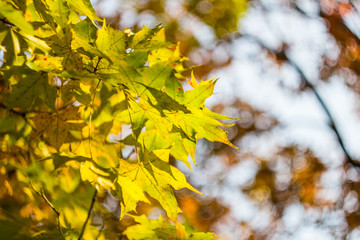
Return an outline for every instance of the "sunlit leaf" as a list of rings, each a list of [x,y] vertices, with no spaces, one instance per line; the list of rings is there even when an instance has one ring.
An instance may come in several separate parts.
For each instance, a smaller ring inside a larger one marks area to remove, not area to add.
[[[92,21],[96,20],[101,21],[101,20],[97,15],[91,4],[90,0],[68,0],[68,3],[71,7],[73,9],[81,15],[89,17]]]
[[[70,11],[66,1],[62,0],[47,0],[45,1],[49,9],[48,13],[52,16],[57,23],[58,24],[59,24],[61,28],[65,28],[67,24],[68,24]]]
[[[202,194],[188,183],[184,174],[173,165],[174,158],[183,162],[190,168],[189,158],[194,161],[197,140],[201,138],[224,143],[233,147],[222,128],[232,125],[222,123],[217,119],[234,120],[211,111],[204,106],[206,99],[212,96],[216,79],[197,82],[193,75],[189,81],[192,89],[184,92],[181,81],[185,68],[182,63],[187,59],[182,56],[180,44],[166,41],[165,29],[159,26],[152,28],[144,27],[138,32],[116,30],[98,17],[89,0],[40,0],[12,1],[0,1],[0,42],[3,53],[3,63],[0,67],[0,159],[0,197],[6,196],[16,200],[21,210],[10,209],[11,215],[18,215],[22,218],[31,218],[19,232],[11,226],[18,226],[0,209],[0,217],[11,234],[20,239],[48,238],[77,239],[81,236],[85,239],[116,239],[120,236],[112,230],[117,228],[131,239],[212,239],[213,234],[197,232],[186,224],[178,223],[178,215],[181,211],[174,191],[186,188],[196,193]],[[126,214],[143,213],[142,206],[152,207],[158,202],[168,217],[152,221],[143,216],[134,216],[135,224],[124,231],[122,223],[112,225],[112,218],[127,222]]]
[[[181,212],[178,206],[171,187],[177,190],[184,188],[187,188],[198,193],[200,193],[189,184],[188,184],[184,175],[177,169],[171,166],[167,163],[161,160],[155,155],[145,151],[144,162],[140,163],[130,163],[126,161],[121,161],[119,170],[118,171],[119,175],[130,179],[140,187],[143,192],[147,192],[150,196],[158,200],[165,210],[170,218],[175,222],[177,221],[177,214]],[[123,188],[122,191],[127,195],[127,188]]]
[[[125,232],[128,238],[133,239],[180,239],[203,240],[213,240],[215,236],[213,233],[203,232],[199,232],[189,226],[186,222],[182,225],[172,225],[166,222],[161,216],[156,220],[150,220],[144,215],[140,216],[130,215],[138,224],[132,226],[128,228]]]
[[[34,31],[32,25],[28,22],[26,20],[22,11],[14,8],[11,4],[7,4],[2,1],[0,1],[0,14],[12,24],[13,24],[23,31],[28,34],[34,34]]]

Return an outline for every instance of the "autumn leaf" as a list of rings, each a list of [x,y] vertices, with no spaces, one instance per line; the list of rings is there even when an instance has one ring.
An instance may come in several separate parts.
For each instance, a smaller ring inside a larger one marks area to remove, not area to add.
[[[223,143],[235,147],[227,138],[227,133],[223,128],[232,125],[222,123],[218,119],[235,120],[210,111],[205,106],[205,102],[213,93],[216,79],[198,82],[192,74],[189,83],[192,89],[184,91],[181,80],[186,69],[182,64],[187,58],[182,56],[180,44],[167,41],[164,28],[160,26],[149,28],[145,26],[139,31],[133,33],[129,28],[123,31],[113,28],[98,17],[89,0],[29,0],[25,1],[0,1],[0,42],[4,60],[0,68],[1,89],[0,104],[0,157],[5,160],[0,163],[0,181],[10,171],[16,172],[15,177],[3,184],[6,191],[24,201],[20,216],[35,220],[26,226],[24,239],[38,236],[42,231],[66,239],[114,239],[120,236],[107,236],[109,211],[119,213],[118,217],[125,221],[125,216],[139,211],[140,202],[150,205],[157,201],[166,212],[167,218],[151,220],[144,216],[132,216],[137,224],[123,231],[129,239],[212,239],[215,234],[198,232],[177,220],[180,210],[174,191],[186,188],[196,193],[202,194],[188,183],[184,174],[171,163],[173,158],[183,162],[191,169],[190,158],[195,162],[196,142],[202,138]],[[13,154],[13,149],[17,149],[20,153]],[[117,201],[113,203],[107,205],[107,201]]]
[[[186,222],[183,224],[172,225],[166,222],[161,216],[156,220],[149,220],[146,216],[142,215],[143,216],[130,215],[138,224],[132,226],[126,229],[125,233],[129,239],[179,239],[202,240],[213,240],[215,236],[213,233],[199,232],[189,226]]]
[[[9,23],[16,25],[17,27],[26,33],[31,35],[35,33],[34,32],[32,25],[28,22],[26,20],[22,11],[15,8],[10,4],[7,4],[2,1],[0,1],[0,15],[4,17],[9,21]]]
[[[7,100],[8,104],[8,108],[14,108],[19,107],[27,110],[33,107],[34,103],[36,99],[41,99],[51,110],[56,111],[55,106],[55,100],[57,96],[56,91],[49,83],[47,74],[31,71],[25,71],[23,75],[21,75],[21,80],[16,84],[12,85],[12,90]]]
[[[54,147],[58,150],[64,143],[73,141],[78,138],[81,138],[81,134],[82,128],[86,125],[79,115],[79,108],[72,108],[59,111],[58,114],[40,113],[33,117],[32,120],[35,126],[35,130],[30,137],[37,139],[41,136],[46,140],[48,144]]]
[[[171,166],[166,162],[159,159],[156,155],[145,150],[144,157],[144,161],[140,163],[130,163],[124,160],[120,161],[120,167],[118,171],[119,176],[125,177],[129,179],[134,183],[139,186],[142,191],[147,193],[152,197],[159,201],[159,202],[168,214],[169,218],[176,222],[177,220],[177,214],[181,212],[177,204],[177,202],[174,196],[172,188],[176,190],[187,188],[195,192],[200,193],[187,182],[185,176],[177,169]],[[126,188],[122,187],[122,195],[126,194],[127,196],[136,195],[131,192],[133,188]],[[128,210],[134,210],[136,209],[131,209],[125,208]]]

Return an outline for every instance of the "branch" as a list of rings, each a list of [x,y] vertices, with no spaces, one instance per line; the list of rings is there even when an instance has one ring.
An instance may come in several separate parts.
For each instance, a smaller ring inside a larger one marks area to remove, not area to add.
[[[329,125],[335,134],[344,154],[345,154],[346,160],[348,162],[355,167],[360,169],[360,162],[357,161],[352,158],[346,148],[342,138],[335,123],[334,119],[323,99],[321,97],[317,91],[315,87],[306,77],[303,72],[296,63],[295,63],[285,54],[289,63],[293,66],[300,75],[303,80],[308,88],[311,89],[320,104],[327,116],[329,120]]]
[[[78,240],[81,240],[86,228],[86,226],[90,218],[91,214],[95,201],[96,195],[97,195],[97,191],[96,188],[94,194],[92,198],[91,204],[88,211],[87,217],[82,227],[80,234],[78,238]]]
[[[88,130],[89,128],[89,150],[91,159],[93,159],[91,144],[91,126],[92,116],[93,106],[96,94],[96,92],[100,84],[101,80],[99,78],[97,85],[95,89],[91,103],[91,107],[90,112]],[[81,240],[86,228],[87,222],[89,221],[94,204],[97,193],[97,189],[95,189],[94,195],[93,195],[90,207],[89,208],[87,217],[82,227],[78,240]],[[101,57],[99,57],[98,61],[94,69],[93,73],[95,73],[101,60]]]
[[[288,62],[298,73],[305,84],[314,94],[327,116],[329,121],[329,125],[332,130],[336,136],[340,146],[345,156],[345,160],[349,163],[354,167],[360,170],[360,162],[352,158],[346,148],[333,117],[324,101],[317,91],[314,85],[310,82],[301,69],[288,55],[286,52],[286,49],[280,50],[280,51],[272,49],[264,44],[261,40],[254,36],[250,35],[241,35],[253,41],[254,41],[260,45],[264,49],[268,51],[274,52],[277,56],[281,56],[281,59]]]
[[[63,239],[65,240],[65,237],[61,229],[59,217],[60,217],[60,213],[59,213],[48,199],[45,194],[43,190],[42,190],[41,194],[38,190],[36,190],[32,183],[31,181],[30,184],[30,185],[32,189],[33,189],[35,193],[44,199],[44,200],[51,209],[56,213],[57,217],[57,227],[60,232]]]
[[[355,4],[354,0],[350,0],[349,2],[350,4],[357,13],[358,15],[360,13],[360,9],[357,4]]]
[[[15,26],[15,25],[8,21],[7,20],[6,18],[4,18],[0,19],[0,20],[2,23],[11,27]]]

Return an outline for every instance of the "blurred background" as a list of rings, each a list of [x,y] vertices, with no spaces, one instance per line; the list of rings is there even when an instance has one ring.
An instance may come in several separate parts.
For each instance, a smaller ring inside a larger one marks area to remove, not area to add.
[[[141,29],[143,25],[154,27],[160,24],[166,27],[167,37],[170,41],[182,41],[181,50],[190,60],[186,63],[198,79],[220,78],[214,91],[218,93],[208,100],[207,106],[217,112],[242,119],[229,129],[229,138],[239,149],[234,149],[219,143],[200,141],[196,155],[198,164],[192,172],[180,163],[175,163],[188,177],[190,182],[205,194],[201,196],[185,191],[177,191],[177,198],[190,224],[202,231],[214,231],[220,239],[294,239],[315,240],[342,239],[351,240],[360,239],[360,124],[359,120],[360,108],[360,1],[352,0],[240,0],[92,0],[98,14],[114,27],[121,29],[130,28],[134,31]],[[162,213],[160,209],[143,206],[143,211],[155,219]]]

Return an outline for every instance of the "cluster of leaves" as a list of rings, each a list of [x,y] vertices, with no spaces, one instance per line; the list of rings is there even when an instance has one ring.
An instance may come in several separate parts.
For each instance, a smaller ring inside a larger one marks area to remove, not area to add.
[[[239,152],[218,143],[207,142],[197,160],[200,173],[191,175],[194,184],[198,184],[198,175],[208,183],[200,189],[208,193],[206,198],[199,198],[184,191],[176,192],[181,208],[187,216],[192,226],[207,232],[209,228],[223,238],[246,239],[268,239],[291,238],[305,227],[313,226],[316,230],[330,233],[334,239],[356,238],[360,226],[359,189],[359,172],[354,168],[358,163],[345,158],[344,165],[332,166],[340,163],[336,161],[330,163],[328,158],[320,157],[318,150],[312,145],[311,149],[302,141],[289,142],[287,123],[284,119],[271,117],[273,110],[255,105],[247,98],[237,97],[231,105],[219,102],[214,108],[218,112],[238,112],[243,119],[232,128],[229,136],[232,142],[240,143],[242,148]],[[229,63],[233,56],[237,59],[234,63],[236,69],[246,65],[246,74],[251,73],[257,76],[260,70],[262,79],[270,79],[275,84],[278,80],[280,94],[288,94],[295,97],[311,95],[313,90],[303,79],[309,77],[315,88],[320,81],[319,90],[326,86],[331,87],[334,79],[347,85],[347,89],[357,98],[360,93],[360,85],[358,80],[360,75],[360,41],[355,28],[360,12],[359,1],[309,0],[306,4],[300,0],[280,0],[269,3],[261,0],[250,0],[247,8],[251,15],[246,20],[248,26],[254,26],[242,30],[242,34],[229,34],[231,27],[236,27],[227,22],[238,23],[234,19],[241,1],[191,0],[176,1],[158,0],[142,0],[120,1],[119,7],[110,12],[106,6],[110,0],[97,0],[95,5],[99,14],[122,29],[127,26],[141,29],[143,22],[166,24],[166,34],[169,39],[182,42],[182,51],[191,56],[196,64],[201,62],[203,66],[196,68],[195,73],[204,75]],[[234,201],[236,194],[244,195],[257,210],[253,214],[262,221],[255,221],[250,217],[244,219],[236,206],[247,205],[241,201]],[[296,61],[289,61],[288,56],[302,63],[301,59],[293,55],[293,51],[309,53],[319,60],[319,65],[296,65]],[[286,223],[288,210],[292,211],[294,207],[304,210],[304,217],[296,227],[289,227]],[[200,29],[196,27],[196,31],[192,31],[190,26],[203,26],[204,22],[215,38],[203,45],[198,42]],[[325,104],[334,116],[336,125],[341,123],[341,113],[330,105],[335,103],[325,98]],[[288,78],[282,74],[290,68],[299,74],[297,84],[288,84]],[[246,168],[247,173],[256,172],[245,183],[233,177],[232,172],[238,174]],[[277,142],[271,149],[276,151],[264,155],[262,145],[270,142],[274,139],[283,138],[282,143]],[[308,119],[311,124],[306,126],[296,121],[292,123],[302,129],[313,130],[314,120],[306,116],[301,122]],[[313,32],[307,27],[313,23],[321,27],[321,32]],[[215,36],[218,31],[216,26],[226,29],[228,34]],[[228,61],[218,63],[224,53],[228,53]],[[218,11],[211,11],[219,2],[222,9]],[[238,71],[230,71],[234,78],[239,79]],[[343,146],[347,147],[349,139],[345,135]],[[327,44],[318,44],[318,39],[326,39]],[[252,97],[261,101],[263,95],[253,95]],[[331,174],[331,187],[325,180]],[[294,38],[294,29],[302,33]],[[214,201],[226,206],[220,206],[208,203]],[[357,106],[353,106],[355,117],[358,110]],[[193,25],[188,25],[188,18],[192,20]],[[213,191],[214,199],[208,199]],[[300,40],[309,44],[298,44]],[[261,30],[253,28],[261,25]],[[318,66],[317,70],[309,66]],[[241,49],[240,54],[234,49]],[[315,75],[307,76],[314,71]],[[277,102],[271,102],[270,107]],[[323,92],[319,91],[321,97]]]
[[[181,41],[181,50],[184,55],[189,56],[195,56],[184,64],[189,66],[202,64],[195,69],[197,75],[205,76],[215,69],[222,67],[227,64],[232,60],[232,55],[228,47],[234,34],[239,30],[239,19],[243,17],[246,13],[249,1],[245,0],[191,0],[179,1],[151,0],[145,1],[141,0],[123,1],[119,1],[118,7],[114,7],[112,11],[107,10],[107,6],[114,3],[109,0],[97,0],[95,6],[98,10],[98,14],[103,17],[109,22],[116,24],[117,28],[122,29],[130,26],[135,29],[141,29],[144,22],[155,25],[161,23],[166,24],[166,37],[172,41]],[[134,17],[129,18],[129,13]],[[219,55],[219,49],[222,49]]]
[[[221,127],[227,126],[216,119],[232,119],[211,111],[204,106],[205,100],[213,94],[215,79],[197,82],[193,75],[188,82],[192,89],[185,91],[180,81],[184,69],[182,62],[187,59],[181,56],[178,44],[167,42],[163,28],[159,26],[152,29],[146,27],[134,34],[129,28],[124,31],[113,29],[97,16],[89,0],[45,0],[21,1],[0,1],[0,44],[3,55],[3,63],[0,69],[1,84],[0,107],[0,208],[1,233],[21,239],[35,238],[102,239],[112,236],[125,236],[130,239],[212,239],[214,234],[197,232],[185,223],[178,222],[179,209],[173,190],[187,188],[198,193],[187,181],[181,172],[170,164],[171,158],[184,162],[190,168],[190,157],[195,164],[196,141],[200,138],[221,142],[234,147],[228,140],[226,132]],[[110,195],[116,197],[119,201],[121,219],[130,212],[137,225],[130,226],[123,232],[113,233],[104,218],[111,212],[103,203]],[[150,203],[153,199],[157,200],[165,211],[168,219],[150,220],[143,216],[135,216],[139,202]]]

